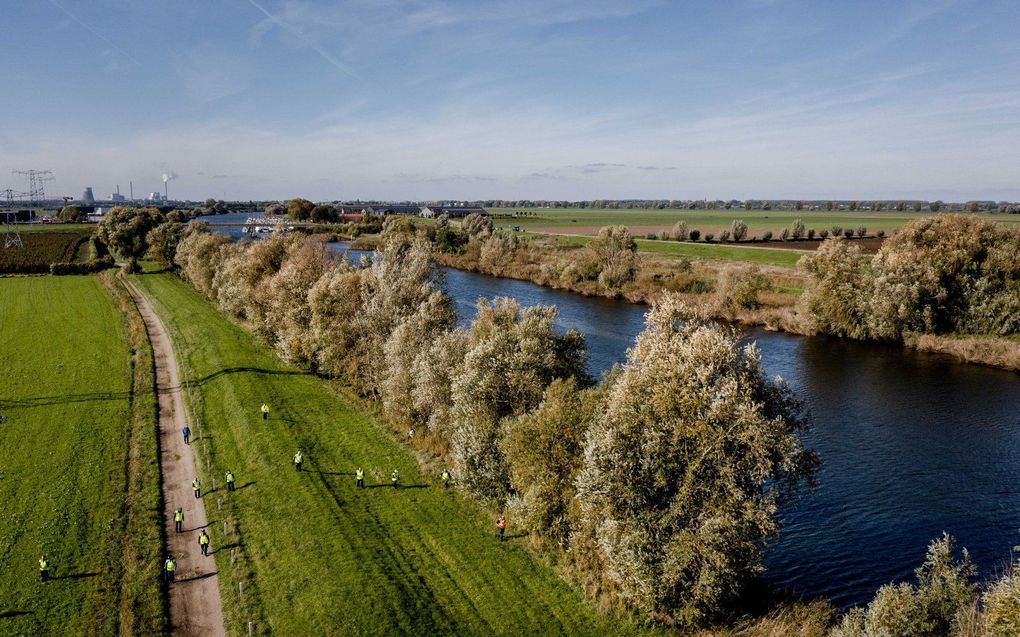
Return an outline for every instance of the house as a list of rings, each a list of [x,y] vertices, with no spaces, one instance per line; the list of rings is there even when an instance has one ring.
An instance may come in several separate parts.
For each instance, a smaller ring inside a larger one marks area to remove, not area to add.
[[[454,206],[428,205],[420,208],[420,216],[426,218],[437,218],[446,215],[451,218],[458,218],[465,217],[471,214],[489,215],[484,208],[472,206]]]

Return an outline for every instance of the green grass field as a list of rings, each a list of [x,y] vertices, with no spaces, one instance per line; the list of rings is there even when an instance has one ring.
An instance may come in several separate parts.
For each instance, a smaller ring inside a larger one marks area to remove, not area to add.
[[[639,253],[644,253],[667,257],[683,257],[723,261],[737,261],[754,263],[762,265],[774,265],[786,267],[795,266],[799,259],[810,251],[763,247],[748,247],[729,244],[714,244],[636,239]],[[585,245],[591,238],[580,236],[559,236],[558,240],[561,245]]]
[[[445,492],[435,476],[423,476],[409,450],[395,442],[359,401],[346,398],[326,381],[288,367],[173,275],[149,273],[135,278],[153,299],[173,337],[192,406],[196,448],[207,485],[229,468],[236,474],[239,489],[228,497],[221,487],[205,496],[229,634],[241,634],[251,618],[259,634],[373,634],[582,635],[629,634],[639,630],[633,622],[601,616],[581,593],[571,588],[526,547],[524,537],[498,543],[492,516],[454,491]],[[300,448],[306,453],[305,472],[295,473],[289,458]],[[353,472],[359,464],[366,469],[368,489],[356,490]],[[398,468],[404,488],[395,490],[388,485],[391,469]],[[257,411],[263,400],[272,407],[271,420],[265,425]],[[239,582],[244,581],[245,598],[239,596]]]
[[[626,225],[641,234],[655,230],[668,229],[679,220],[685,220],[691,228],[697,228],[705,232],[728,228],[734,219],[741,219],[746,222],[752,235],[769,230],[776,231],[789,226],[796,219],[801,219],[807,228],[828,229],[835,225],[854,228],[863,224],[871,231],[880,229],[893,230],[918,217],[920,213],[888,211],[852,211],[730,210],[671,210],[641,209],[625,210],[529,208],[511,209],[489,209],[496,225],[507,227],[516,225],[526,229],[541,229],[559,232],[587,234],[600,227],[608,225]],[[1020,223],[1020,215],[986,214],[982,216],[1004,223]],[[518,210],[530,212],[536,216],[509,218],[503,216]]]
[[[13,277],[0,279],[0,408],[3,457],[0,463],[0,635],[114,634],[119,626],[146,635],[162,629],[162,601],[155,563],[139,566],[138,560],[159,552],[159,532],[135,526],[141,519],[146,527],[155,526],[158,491],[151,387],[135,400],[132,359],[125,322],[97,277]],[[50,558],[52,581],[41,584],[36,560],[43,551]]]

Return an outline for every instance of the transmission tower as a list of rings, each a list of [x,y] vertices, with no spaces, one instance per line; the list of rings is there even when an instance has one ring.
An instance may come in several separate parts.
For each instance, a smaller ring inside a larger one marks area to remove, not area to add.
[[[12,171],[13,174],[23,176],[28,182],[29,187],[27,194],[30,204],[33,208],[43,205],[45,201],[45,181],[54,181],[51,170],[40,170],[31,169],[27,170],[16,170]]]
[[[14,198],[23,196],[27,193],[18,192],[8,188],[0,193],[4,195],[4,203],[7,211],[3,213],[3,221],[2,225],[4,238],[3,249],[14,248],[24,248],[16,222],[17,212],[14,208]]]

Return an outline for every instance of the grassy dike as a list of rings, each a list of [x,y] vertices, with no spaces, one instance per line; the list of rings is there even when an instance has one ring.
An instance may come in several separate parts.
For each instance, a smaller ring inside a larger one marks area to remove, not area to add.
[[[157,635],[165,632],[163,597],[157,571],[160,548],[159,483],[156,449],[154,394],[150,350],[136,315],[119,313],[115,282],[94,277],[16,277],[0,279],[0,430],[3,455],[0,464],[0,635]],[[51,562],[51,582],[40,584],[36,559],[44,551]]]
[[[245,633],[250,620],[258,634],[380,634],[583,635],[632,634],[643,630],[631,621],[605,617],[528,550],[522,537],[499,544],[492,516],[457,493],[444,491],[436,476],[423,476],[410,452],[395,441],[361,404],[340,398],[324,381],[286,365],[172,274],[145,274],[134,279],[150,297],[173,338],[193,415],[198,457],[206,484],[218,483],[206,501],[229,635]],[[238,491],[228,495],[222,488],[222,475],[228,468],[237,475]],[[366,470],[368,489],[357,491],[352,475],[359,464]],[[304,473],[295,473],[289,457],[300,448],[306,456]],[[264,400],[273,408],[268,424],[262,421],[257,409]],[[391,469],[399,470],[403,489],[389,487]]]

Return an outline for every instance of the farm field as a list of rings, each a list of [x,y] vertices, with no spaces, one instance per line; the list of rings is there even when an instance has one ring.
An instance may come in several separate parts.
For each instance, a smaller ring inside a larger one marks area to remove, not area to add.
[[[123,634],[150,634],[161,629],[162,604],[155,563],[140,564],[143,555],[157,556],[160,534],[134,527],[139,522],[149,527],[158,502],[158,474],[154,469],[155,435],[143,429],[152,423],[152,395],[133,394],[133,372],[128,344],[129,334],[114,303],[97,277],[0,277],[0,434],[3,438],[3,460],[0,466],[0,635],[114,634],[119,626]],[[49,558],[52,581],[41,584],[37,561],[41,552]]]
[[[237,477],[238,490],[227,497],[221,486],[205,495],[228,634],[237,634],[252,620],[257,634],[598,634],[632,634],[640,630],[632,623],[603,616],[529,551],[523,538],[515,537],[503,545],[495,539],[494,518],[458,493],[444,491],[436,476],[423,475],[410,452],[395,442],[363,404],[327,382],[286,365],[177,278],[167,274],[145,274],[133,279],[149,294],[173,338],[193,413],[194,444],[206,486],[230,468]],[[353,473],[360,464],[365,470],[368,489],[356,490]],[[305,454],[305,471],[297,473],[290,458],[300,448]],[[271,406],[271,418],[264,424],[258,411],[263,400]],[[403,487],[393,490],[389,478],[396,467]]]
[[[0,274],[9,273],[48,273],[50,263],[75,261],[82,256],[82,248],[94,229],[92,226],[40,226],[39,227],[60,228],[60,230],[23,232],[23,227],[19,227],[24,248],[13,248],[3,249],[0,242]]]
[[[728,228],[734,219],[741,219],[748,224],[750,236],[758,236],[766,230],[778,231],[790,226],[793,220],[800,218],[807,228],[828,229],[835,225],[847,228],[865,225],[870,233],[880,229],[891,231],[922,215],[921,213],[886,211],[851,211],[731,210],[674,210],[642,209],[624,210],[549,208],[489,209],[496,225],[506,227],[515,225],[534,232],[552,233],[595,234],[599,228],[608,225],[625,225],[636,235],[670,229],[678,220],[684,220],[693,228],[706,232],[715,232]],[[996,214],[981,214],[1002,223],[1020,223],[1020,215]],[[536,215],[524,217],[504,217],[517,211],[524,211]]]
[[[639,253],[643,253],[666,257],[680,257],[724,261],[737,261],[788,267],[795,266],[801,257],[811,251],[764,247],[755,247],[727,244],[682,242],[636,239]],[[561,245],[584,245],[590,240],[587,236],[559,236],[558,240]]]

